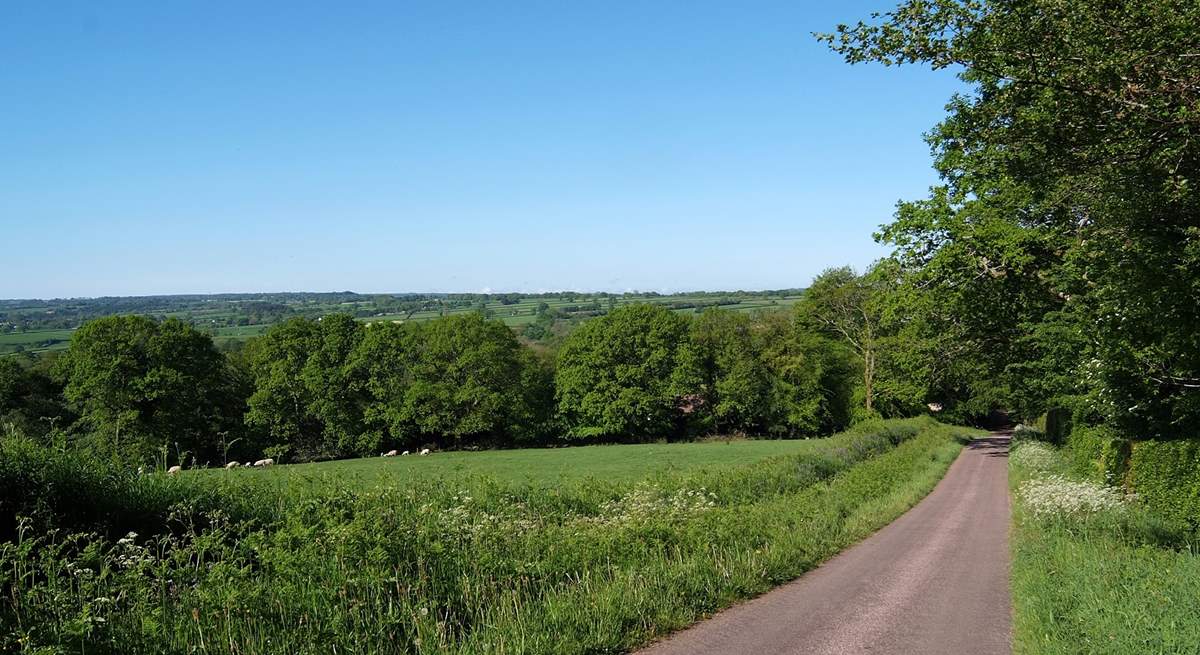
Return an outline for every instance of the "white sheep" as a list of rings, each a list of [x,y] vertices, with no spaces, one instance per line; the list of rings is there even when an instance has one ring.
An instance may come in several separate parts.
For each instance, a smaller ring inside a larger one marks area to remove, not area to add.
[[[224,468],[228,470],[236,468],[240,466],[240,463],[236,461],[232,461],[228,463],[227,463]]]
[[[392,457],[397,455],[398,451],[394,449],[387,452],[381,454],[382,457]]]
[[[242,465],[245,468],[249,468],[253,466],[254,465],[250,462],[248,461]]]
[[[255,462],[254,465],[256,467],[268,467],[274,465],[274,460],[271,458],[264,458],[266,459],[261,459]]]
[[[429,448],[424,448],[419,451],[419,455],[429,455],[431,451],[430,450]]]
[[[176,465],[171,467],[167,470],[167,474],[172,475],[179,474],[182,470],[182,466]]]
[[[410,454],[410,451],[406,450],[401,453],[401,456],[406,456]]]

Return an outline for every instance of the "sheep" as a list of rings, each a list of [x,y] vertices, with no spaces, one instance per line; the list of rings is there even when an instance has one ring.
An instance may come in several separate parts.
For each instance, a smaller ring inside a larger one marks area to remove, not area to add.
[[[392,457],[397,455],[398,451],[394,449],[387,452],[381,454],[382,457]]]
[[[425,448],[420,450],[419,455],[429,455],[430,453],[431,452],[429,448]]]
[[[274,465],[274,460],[271,458],[264,458],[266,459],[261,459],[255,462],[254,465],[256,467],[268,467]]]
[[[406,456],[410,454],[410,451],[406,450],[401,453],[401,456]]]
[[[227,470],[228,470],[236,468],[240,466],[240,463],[236,461],[232,461],[228,463],[223,467]]]
[[[253,466],[254,465],[250,462],[248,461],[242,465],[245,468],[249,468]]]
[[[182,470],[182,466],[176,465],[171,467],[167,470],[167,474],[172,475],[179,474]]]

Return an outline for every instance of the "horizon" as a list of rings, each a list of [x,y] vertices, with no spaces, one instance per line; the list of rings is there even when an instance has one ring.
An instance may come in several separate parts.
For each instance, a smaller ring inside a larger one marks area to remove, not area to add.
[[[600,294],[617,295],[644,295],[655,294],[663,296],[685,295],[703,293],[750,293],[759,294],[770,293],[803,292],[807,287],[796,287],[751,289],[741,289],[699,288],[665,292],[653,290],[635,290],[617,291],[599,290],[553,289],[537,291],[508,291],[500,290],[478,291],[447,291],[443,292],[421,291],[401,291],[361,292],[346,289],[321,291],[238,291],[203,293],[164,293],[121,295],[38,297],[0,297],[0,302],[36,301],[45,302],[112,299],[223,296],[294,295],[325,295],[346,294],[364,296],[391,296],[395,297],[418,296],[479,295],[514,295],[535,296],[573,293],[583,295],[596,295]]]
[[[889,252],[869,235],[892,217],[896,201],[923,196],[938,179],[921,135],[943,118],[946,99],[963,88],[953,71],[847,65],[810,35],[889,7],[885,2],[852,2],[833,7],[761,2],[735,9],[708,2],[686,8],[535,4],[523,7],[300,7],[286,12],[228,4],[186,7],[132,1],[102,8],[33,6],[16,9],[0,29],[0,54],[26,65],[0,70],[0,82],[23,100],[1,108],[0,173],[8,183],[0,199],[0,231],[10,243],[43,245],[12,250],[0,297],[32,299],[235,293],[246,288],[428,289],[428,293],[523,293],[554,289],[639,290],[768,289],[802,286],[823,269],[840,265],[865,266]]]

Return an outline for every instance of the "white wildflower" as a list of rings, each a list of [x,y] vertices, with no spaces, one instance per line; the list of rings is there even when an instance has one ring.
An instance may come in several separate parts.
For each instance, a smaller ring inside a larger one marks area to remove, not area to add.
[[[1062,476],[1054,475],[1047,477],[1025,481],[1018,487],[1018,496],[1025,506],[1036,516],[1046,517],[1058,515],[1087,515],[1108,511],[1120,511],[1124,506],[1125,498],[1119,490],[1096,483],[1071,480]]]

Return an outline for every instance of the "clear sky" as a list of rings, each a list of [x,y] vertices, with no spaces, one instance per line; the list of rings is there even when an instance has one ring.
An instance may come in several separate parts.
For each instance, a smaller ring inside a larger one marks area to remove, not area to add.
[[[578,1],[516,2],[14,2],[4,4],[0,26],[0,297],[47,297],[248,291],[465,291],[762,289],[804,286],[826,266],[866,264],[886,252],[870,238],[901,198],[920,198],[936,179],[922,135],[942,117],[944,103],[960,85],[950,72],[847,65],[809,35],[893,6],[890,0],[827,2]]]

